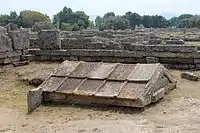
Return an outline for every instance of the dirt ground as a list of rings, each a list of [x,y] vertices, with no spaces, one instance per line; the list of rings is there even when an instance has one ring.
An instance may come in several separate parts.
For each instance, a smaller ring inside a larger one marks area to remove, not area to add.
[[[22,72],[29,72],[35,70],[48,69],[52,70],[59,64],[55,63],[37,63],[33,62],[30,65],[16,68],[6,69],[0,69],[0,91],[1,89],[0,98],[0,132],[11,133],[200,133],[200,82],[194,82],[180,79],[180,75],[181,71],[175,70],[170,70],[173,75],[178,79],[178,87],[167,95],[160,101],[157,103],[145,108],[144,110],[132,108],[98,106],[64,105],[50,105],[42,106],[35,110],[32,114],[28,115],[26,107],[26,94],[28,90],[34,88],[19,81],[19,74]]]

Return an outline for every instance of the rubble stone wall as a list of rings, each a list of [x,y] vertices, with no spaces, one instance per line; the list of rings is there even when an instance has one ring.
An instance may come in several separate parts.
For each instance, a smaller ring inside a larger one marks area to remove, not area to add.
[[[28,51],[30,43],[29,36],[29,32],[26,30],[19,30],[11,31],[7,32],[6,29],[5,29],[1,27],[0,30],[0,67],[2,67],[11,66],[17,62],[21,61],[22,56],[29,54],[29,51]]]

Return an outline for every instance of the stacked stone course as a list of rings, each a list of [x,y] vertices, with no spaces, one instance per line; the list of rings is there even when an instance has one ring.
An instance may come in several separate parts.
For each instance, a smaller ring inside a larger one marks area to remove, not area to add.
[[[188,45],[184,44],[182,40],[172,40],[173,44],[169,44],[163,43],[163,40],[151,32],[140,31],[94,31],[72,32],[63,32],[55,30],[50,30],[48,31],[42,31],[42,36],[39,35],[39,49],[30,49],[29,52],[36,56],[36,60],[49,60],[56,61],[71,60],[94,61],[114,62],[131,63],[155,63],[159,62],[165,64],[169,64],[169,66],[176,68],[187,69],[200,68],[200,47],[195,45]],[[136,38],[141,38],[137,40],[133,40]],[[53,46],[51,45],[53,41]],[[155,39],[155,41],[152,40]]]
[[[18,62],[22,61],[23,56],[25,56],[29,54],[29,51],[28,51],[30,43],[29,36],[29,32],[26,30],[22,30],[24,29],[12,31],[7,32],[5,28],[1,27],[0,28],[0,67],[5,67],[10,66],[8,67],[15,65],[13,66],[18,66],[18,64],[23,64],[22,62],[20,63]],[[26,64],[28,63],[23,62]]]
[[[163,33],[164,29],[158,30],[154,30],[150,29],[146,30],[141,30],[111,31],[87,31],[69,32],[65,32],[58,30],[43,30],[39,32],[30,32],[27,30],[23,29],[12,31],[7,32],[5,28],[0,28],[0,66],[4,66],[12,64],[16,64],[16,62],[33,60],[44,61],[61,61],[65,60],[96,61],[112,62],[131,63],[161,63],[174,68],[189,69],[200,68],[200,46],[196,45],[187,45],[183,40],[175,38],[170,38],[170,40],[165,40],[159,36]],[[196,37],[198,37],[197,33],[186,33],[192,35],[196,34]]]

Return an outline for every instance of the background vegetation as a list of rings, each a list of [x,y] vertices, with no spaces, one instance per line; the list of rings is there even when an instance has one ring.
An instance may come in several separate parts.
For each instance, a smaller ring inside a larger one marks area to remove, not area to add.
[[[114,30],[123,29],[121,30],[128,29],[135,29],[136,27],[157,28],[165,28],[169,27],[184,28],[193,28],[195,27],[200,28],[200,16],[198,15],[187,14],[183,14],[177,17],[174,17],[168,20],[164,17],[160,15],[147,15],[141,16],[140,14],[131,12],[130,11],[121,16],[117,15],[116,16],[114,12],[109,12],[104,15],[103,17],[99,16],[97,16],[95,20],[95,25],[94,22],[89,20],[89,16],[82,11],[78,11],[74,12],[71,8],[64,7],[61,11],[54,15],[53,20],[51,20],[49,16],[47,14],[43,14],[37,11],[27,10],[21,11],[18,15],[15,11],[11,11],[9,15],[5,14],[0,15],[0,25],[5,27],[9,25],[10,29],[15,29],[18,27],[29,28],[33,28],[34,31],[38,31],[42,29],[58,28],[62,30],[76,31],[79,30],[91,28],[96,28],[100,30],[105,30],[110,29]]]

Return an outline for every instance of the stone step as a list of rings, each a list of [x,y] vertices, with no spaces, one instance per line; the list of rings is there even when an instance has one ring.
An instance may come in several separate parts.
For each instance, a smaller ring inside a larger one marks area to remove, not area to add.
[[[21,55],[20,60],[23,61],[34,61],[36,56],[34,55],[29,54],[27,55]]]
[[[14,67],[17,67],[27,65],[29,64],[29,61],[21,61],[17,62],[14,62],[12,63]]]

